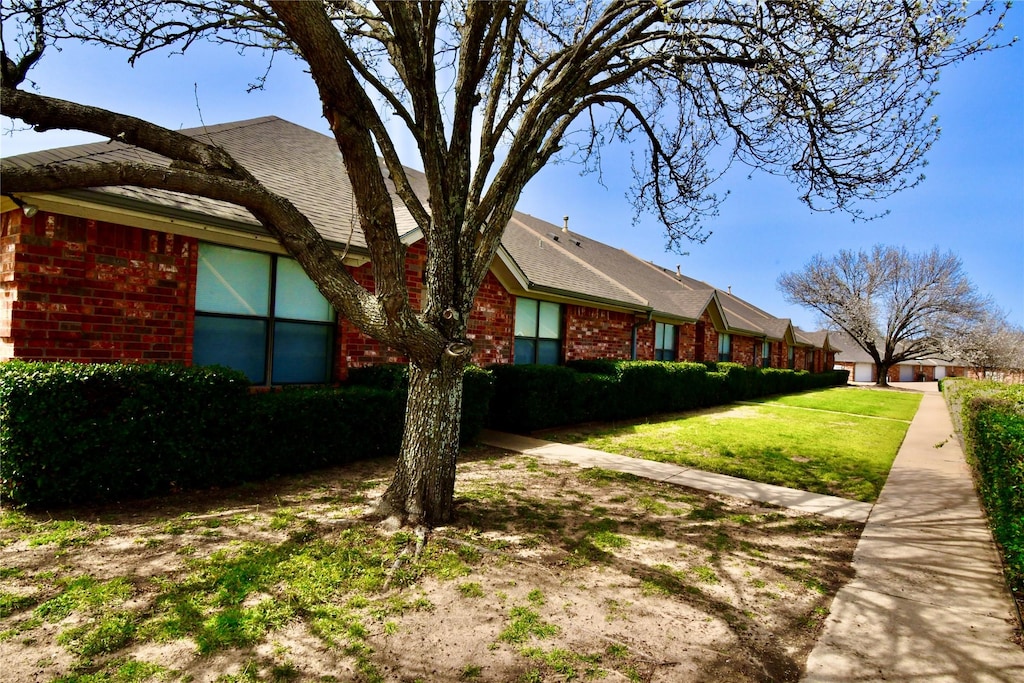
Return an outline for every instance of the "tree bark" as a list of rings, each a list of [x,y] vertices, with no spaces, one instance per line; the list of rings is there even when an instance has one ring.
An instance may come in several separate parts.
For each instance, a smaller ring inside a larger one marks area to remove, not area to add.
[[[888,372],[892,365],[886,365],[882,363],[877,363],[876,367],[878,374],[875,385],[879,387],[889,387],[888,376]]]
[[[378,506],[378,514],[401,525],[431,527],[451,522],[454,512],[453,500],[457,457],[459,449],[463,377],[467,357],[444,354],[440,362],[426,368],[412,361],[409,367],[409,387],[402,447],[394,475]]]

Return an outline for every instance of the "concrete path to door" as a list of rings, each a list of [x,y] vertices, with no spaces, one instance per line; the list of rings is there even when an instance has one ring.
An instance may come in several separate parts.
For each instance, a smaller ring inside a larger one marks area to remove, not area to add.
[[[1012,641],[1016,619],[1014,604],[1005,584],[998,555],[974,489],[973,481],[937,383],[894,383],[893,387],[923,391],[924,396],[875,505],[788,489],[672,465],[646,461],[579,447],[491,431],[485,432],[480,441],[500,448],[589,467],[601,467],[695,488],[769,503],[866,524],[852,561],[856,575],[836,596],[822,634],[807,661],[803,683],[855,683],[881,681],[909,681],[935,683],[984,682],[1024,683],[1024,650]]]

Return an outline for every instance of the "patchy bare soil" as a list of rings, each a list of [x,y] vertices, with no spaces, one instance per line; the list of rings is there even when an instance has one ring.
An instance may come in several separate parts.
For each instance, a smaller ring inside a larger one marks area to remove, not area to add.
[[[40,514],[5,511],[0,523],[0,680],[7,681],[460,681],[797,681],[837,589],[851,578],[850,561],[860,526],[611,473],[550,464],[492,449],[467,450],[458,472],[458,523],[435,531],[417,562],[395,562],[413,539],[389,534],[362,520],[387,482],[392,462],[375,461],[257,485],[108,507]]]

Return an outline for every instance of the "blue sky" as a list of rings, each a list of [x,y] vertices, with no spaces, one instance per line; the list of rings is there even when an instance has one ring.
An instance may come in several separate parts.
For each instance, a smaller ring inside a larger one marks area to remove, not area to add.
[[[788,317],[806,330],[819,327],[813,311],[786,304],[775,283],[781,273],[801,269],[816,253],[831,254],[841,249],[866,249],[875,244],[898,245],[916,253],[937,247],[957,253],[978,290],[991,296],[1013,323],[1024,326],[1024,45],[1015,45],[945,70],[934,109],[943,132],[930,154],[922,185],[881,202],[862,205],[868,213],[889,212],[882,219],[853,223],[848,215],[810,212],[799,200],[800,189],[785,180],[736,165],[716,186],[717,193],[731,192],[717,217],[706,222],[713,235],[706,243],[684,246],[687,256],[664,252],[664,231],[651,216],[633,225],[633,210],[625,197],[629,179],[628,149],[612,147],[604,152],[603,183],[570,163],[549,167],[530,183],[522,197],[518,209],[558,225],[567,214],[573,231],[625,249],[638,256],[669,267],[679,264],[686,274],[732,292],[778,317]],[[153,54],[129,68],[124,54],[74,45],[48,55],[31,75],[42,93],[94,105],[148,119],[173,129],[273,115],[326,133],[314,86],[297,65],[278,58],[264,91],[246,94],[246,86],[261,75],[266,62],[255,53],[240,58],[228,49],[202,45],[185,56]],[[41,134],[25,130],[10,132],[12,122],[4,117],[0,151],[3,156],[95,140],[94,136],[58,131]],[[1024,6],[1011,9],[1003,38],[1024,35]]]

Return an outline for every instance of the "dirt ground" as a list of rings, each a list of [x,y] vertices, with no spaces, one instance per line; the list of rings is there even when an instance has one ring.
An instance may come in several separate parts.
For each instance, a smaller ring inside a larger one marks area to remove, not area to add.
[[[851,578],[850,562],[860,526],[602,471],[583,470],[481,447],[467,452],[458,466],[456,524],[433,531],[419,560],[395,560],[409,545],[364,521],[391,474],[391,461],[375,461],[228,490],[188,493],[122,505],[46,513],[5,511],[0,528],[0,680],[7,681],[395,681],[797,681],[836,591]],[[216,631],[232,614],[243,620],[256,606],[273,615],[240,636],[217,640]],[[314,548],[334,559],[317,566],[323,578],[302,583],[298,560],[311,567]],[[365,555],[342,575],[344,561],[383,539],[381,553]],[[230,577],[217,566],[250,567]],[[263,559],[248,565],[236,561],[242,556]]]

